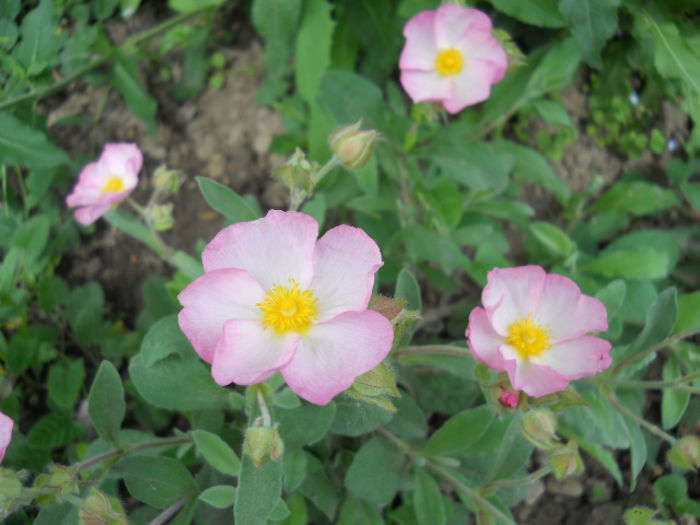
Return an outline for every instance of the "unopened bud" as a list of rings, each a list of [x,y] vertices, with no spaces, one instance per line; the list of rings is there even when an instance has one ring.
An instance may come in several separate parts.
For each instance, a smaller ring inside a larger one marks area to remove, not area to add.
[[[396,408],[389,397],[401,397],[401,394],[396,385],[396,374],[394,370],[384,363],[382,363],[370,371],[357,377],[350,389],[346,390],[346,394],[354,399],[376,405],[391,412],[395,412]]]
[[[499,398],[499,403],[505,407],[513,409],[518,407],[520,403],[520,396],[519,392],[509,390],[505,388],[501,387],[501,394]]]
[[[115,498],[110,498],[102,492],[93,487],[81,507],[79,515],[80,525],[129,525],[122,507]]]
[[[313,186],[316,172],[318,171],[318,165],[309,161],[306,156],[305,152],[297,148],[285,165],[275,171],[275,176],[285,184],[289,189],[300,189],[306,191],[310,191]]]
[[[669,451],[667,456],[672,465],[682,469],[693,470],[700,468],[700,438],[693,435],[688,435],[679,440]]]
[[[154,205],[150,212],[150,218],[153,228],[157,231],[165,231],[170,229],[174,226],[173,207],[172,203]]]
[[[571,440],[565,445],[557,445],[549,454],[547,458],[547,463],[557,479],[562,479],[569,476],[579,474],[583,472],[583,462],[579,453],[577,444],[575,440]]]
[[[279,434],[278,424],[270,427],[264,426],[257,426],[249,427],[245,433],[244,452],[252,461],[256,468],[269,461],[275,461],[281,458],[284,452],[284,444]]]
[[[521,423],[521,430],[524,437],[536,447],[544,450],[549,449],[554,446],[554,441],[556,440],[557,420],[555,414],[550,410],[546,408],[542,408],[527,413]]]
[[[153,187],[160,192],[165,193],[175,193],[179,190],[181,181],[181,176],[179,171],[170,169],[165,165],[161,165],[153,172],[152,181]]]
[[[375,144],[379,135],[377,131],[373,130],[369,130],[359,131],[363,122],[359,121],[352,125],[341,128],[333,133],[329,138],[330,147],[333,152],[340,160],[345,168],[353,170],[364,167],[370,160],[374,154]]]
[[[38,488],[43,489],[41,495],[37,497],[37,502],[42,505],[48,505],[59,501],[65,496],[78,493],[78,486],[74,470],[70,467],[59,465],[50,465],[48,468],[49,473],[41,474],[34,480],[34,488]]]

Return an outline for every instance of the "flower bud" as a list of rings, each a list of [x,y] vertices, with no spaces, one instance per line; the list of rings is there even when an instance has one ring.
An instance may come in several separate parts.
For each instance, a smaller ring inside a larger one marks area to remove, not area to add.
[[[175,221],[172,213],[173,209],[173,203],[154,205],[150,212],[150,218],[153,228],[157,231],[165,231],[171,229],[173,226]]]
[[[700,468],[700,438],[693,435],[688,435],[679,440],[669,451],[667,457],[671,464],[678,468],[689,470],[695,470]]]
[[[519,392],[509,390],[505,388],[501,387],[501,394],[499,398],[499,403],[505,407],[513,409],[518,407],[520,403],[520,396]]]
[[[521,430],[524,437],[530,442],[538,448],[546,450],[552,448],[556,439],[557,420],[555,414],[550,410],[546,408],[542,408],[527,413],[521,423]]]
[[[577,444],[575,440],[571,440],[565,445],[557,445],[549,454],[547,458],[547,463],[557,479],[562,479],[569,476],[579,474],[583,472],[583,463],[579,453]]]
[[[304,191],[311,191],[313,188],[315,176],[318,170],[318,165],[308,160],[305,153],[301,149],[297,148],[285,165],[275,171],[275,176],[285,184],[289,189],[300,189]]]
[[[259,426],[248,427],[245,433],[244,452],[252,461],[256,468],[269,461],[275,461],[281,458],[284,452],[284,444],[279,434],[278,425],[271,426],[273,427]]]
[[[80,525],[129,525],[124,512],[116,498],[110,498],[105,494],[93,487],[88,496],[80,508],[79,519],[80,517]]]
[[[374,154],[375,144],[379,134],[374,130],[369,130],[359,131],[362,123],[361,120],[355,124],[341,128],[333,133],[329,138],[329,142],[331,149],[338,158],[347,169],[358,169],[364,167],[370,160]]]
[[[153,174],[152,179],[152,186],[158,191],[162,193],[175,193],[179,190],[181,181],[180,171],[168,169],[166,165],[159,165]]]
[[[0,509],[7,509],[12,507],[12,503],[20,496],[23,487],[19,473],[9,469],[0,468]]]
[[[395,371],[383,362],[372,370],[357,377],[351,388],[346,391],[347,395],[358,400],[376,405],[391,412],[395,412],[396,408],[393,403],[388,397],[401,397],[401,394],[396,385],[396,375]]]
[[[41,505],[49,505],[58,501],[71,494],[75,494],[79,492],[78,486],[74,470],[70,467],[59,465],[50,465],[48,468],[48,473],[41,474],[34,480],[34,488],[42,489],[42,495],[37,497],[37,502]]]

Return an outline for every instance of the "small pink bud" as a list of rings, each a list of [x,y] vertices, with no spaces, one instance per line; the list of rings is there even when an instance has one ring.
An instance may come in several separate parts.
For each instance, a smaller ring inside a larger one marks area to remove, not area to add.
[[[364,167],[370,160],[374,154],[375,144],[379,134],[374,130],[368,130],[360,131],[361,121],[356,122],[358,123],[341,128],[332,134],[329,138],[329,142],[331,149],[347,169],[358,169]]]
[[[516,391],[511,391],[505,388],[501,388],[502,392],[499,398],[499,402],[505,407],[513,409],[518,407],[520,402],[520,394]]]

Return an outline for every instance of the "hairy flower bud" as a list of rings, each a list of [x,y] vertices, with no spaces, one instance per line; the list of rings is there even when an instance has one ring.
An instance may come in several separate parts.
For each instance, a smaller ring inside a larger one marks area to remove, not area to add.
[[[571,440],[565,445],[557,445],[549,454],[547,458],[547,463],[557,479],[562,479],[569,476],[579,474],[583,472],[583,463],[579,453],[577,444],[575,440]]]
[[[173,209],[173,204],[171,203],[155,205],[150,212],[150,219],[154,229],[157,231],[165,231],[171,229],[173,226],[175,221],[172,213]]]
[[[669,451],[667,456],[672,465],[682,469],[693,470],[700,468],[700,438],[693,435],[688,435],[679,440]]]
[[[373,130],[369,130],[359,131],[362,124],[361,120],[354,124],[341,128],[334,132],[329,138],[330,147],[333,152],[347,169],[358,169],[364,167],[370,160],[374,154],[375,144],[379,135],[377,131]]]
[[[275,461],[281,458],[284,452],[284,444],[279,434],[278,425],[271,426],[273,427],[259,426],[248,427],[245,433],[244,452],[252,461],[256,468],[269,461]]]
[[[179,171],[170,169],[165,165],[159,165],[153,174],[152,179],[153,188],[162,193],[175,193],[180,189],[181,177]]]
[[[538,448],[546,450],[552,448],[556,439],[557,420],[555,414],[547,408],[537,409],[526,414],[521,423],[521,431],[526,439]]]
[[[93,487],[80,509],[79,517],[81,525],[128,525],[128,522],[120,503],[114,498],[110,498],[105,494]]]
[[[275,176],[285,184],[290,190],[298,189],[306,191],[312,190],[314,184],[315,176],[318,170],[318,165],[308,160],[305,152],[298,148],[290,157],[285,165],[275,171]]]

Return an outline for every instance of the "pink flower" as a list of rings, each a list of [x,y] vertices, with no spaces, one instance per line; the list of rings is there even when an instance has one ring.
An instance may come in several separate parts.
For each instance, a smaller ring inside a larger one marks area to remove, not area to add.
[[[143,159],[142,153],[136,145],[125,143],[113,143],[105,145],[99,160],[85,166],[73,191],[66,200],[68,206],[78,208],[75,212],[76,220],[86,226],[93,223],[130,194],[136,186],[138,181],[138,173],[142,167]]]
[[[572,280],[556,274],[547,274],[539,265],[504,269],[496,268],[489,273],[487,285],[482,294],[484,308],[478,307],[472,310],[467,331],[470,347],[476,358],[494,369],[507,372],[513,387],[535,397],[542,396],[565,389],[570,381],[601,372],[611,364],[610,350],[612,346],[607,340],[585,334],[595,330],[605,331],[608,327],[606,307],[598,300],[583,294]]]
[[[489,98],[492,84],[499,82],[504,76],[508,61],[507,54],[492,34],[492,24],[487,15],[479,10],[461,7],[455,4],[444,4],[435,11],[424,11],[411,18],[403,29],[407,41],[400,57],[401,83],[414,102],[434,101],[442,103],[448,112],[457,113],[467,106],[476,104]]]
[[[311,217],[303,213],[272,210],[263,219],[231,225],[219,232],[205,249],[202,256],[205,272],[178,296],[184,308],[179,315],[179,325],[201,357],[211,364],[214,380],[222,386],[234,383],[245,385],[259,383],[279,370],[290,387],[304,399],[319,405],[327,404],[334,396],[350,387],[356,377],[376,367],[387,355],[393,343],[393,327],[384,316],[367,308],[374,282],[374,274],[383,264],[378,246],[363,230],[345,225],[333,228],[317,241],[318,223]]]
[[[6,451],[11,441],[13,428],[14,424],[13,420],[4,414],[0,412],[0,463],[4,457]]]

